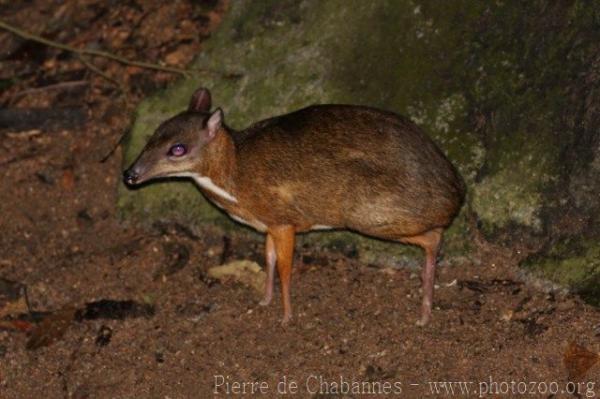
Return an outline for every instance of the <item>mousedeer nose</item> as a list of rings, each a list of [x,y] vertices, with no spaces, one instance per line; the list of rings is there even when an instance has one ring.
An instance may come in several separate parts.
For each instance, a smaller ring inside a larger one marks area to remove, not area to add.
[[[138,179],[139,175],[135,172],[133,170],[129,169],[130,170],[125,170],[123,174],[123,181],[127,186],[131,186],[135,185]]]

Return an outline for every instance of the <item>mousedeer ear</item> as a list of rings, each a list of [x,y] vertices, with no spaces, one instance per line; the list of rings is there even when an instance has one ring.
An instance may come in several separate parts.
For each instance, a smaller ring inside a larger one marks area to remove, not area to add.
[[[189,111],[202,112],[209,112],[211,107],[211,95],[209,90],[205,88],[199,88],[192,95],[188,109]]]
[[[221,108],[217,108],[211,115],[208,120],[206,125],[208,133],[208,140],[212,140],[216,135],[221,128],[223,124],[223,113]]]

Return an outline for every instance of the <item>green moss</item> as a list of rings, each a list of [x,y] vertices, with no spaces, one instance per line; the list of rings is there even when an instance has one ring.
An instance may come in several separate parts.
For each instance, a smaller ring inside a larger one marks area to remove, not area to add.
[[[600,245],[596,239],[566,239],[550,248],[546,253],[533,256],[526,260],[523,265],[539,276],[556,282],[578,293],[589,302],[598,306],[600,305]]]
[[[542,213],[558,200],[548,196],[572,169],[564,164],[563,154],[578,139],[575,131],[561,131],[568,128],[564,121],[565,114],[578,115],[580,104],[566,94],[573,83],[573,77],[581,75],[589,59],[585,54],[590,51],[591,41],[580,40],[596,28],[600,6],[587,2],[557,3],[551,7],[544,1],[532,1],[527,3],[497,2],[487,4],[487,15],[494,16],[464,34],[465,45],[457,49],[464,62],[456,62],[452,73],[465,87],[464,93],[469,102],[468,109],[478,110],[484,146],[484,161],[472,188],[471,205],[482,223],[484,233],[490,236],[514,226],[524,226],[536,233],[543,233]]]
[[[555,144],[552,135],[535,132],[541,139],[533,141],[529,138],[527,133],[512,136],[497,140],[492,150],[488,151],[486,162],[489,168],[487,175],[477,184],[473,186],[472,195],[472,207],[477,214],[484,228],[484,232],[490,234],[513,223],[531,228],[538,233],[542,231],[542,222],[540,213],[545,203],[544,190],[554,184],[557,178],[560,147]]]

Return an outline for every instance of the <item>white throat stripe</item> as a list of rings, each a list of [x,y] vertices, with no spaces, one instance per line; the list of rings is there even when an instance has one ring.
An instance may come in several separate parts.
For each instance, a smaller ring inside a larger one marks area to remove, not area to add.
[[[217,195],[222,198],[234,203],[238,202],[236,198],[232,195],[220,187],[213,183],[213,182],[210,178],[193,173],[181,173],[176,176],[189,177],[193,178],[196,183],[202,188],[211,192]]]

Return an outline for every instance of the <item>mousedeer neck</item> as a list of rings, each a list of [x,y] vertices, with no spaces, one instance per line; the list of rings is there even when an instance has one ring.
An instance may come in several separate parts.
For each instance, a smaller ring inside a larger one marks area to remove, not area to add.
[[[236,188],[235,179],[237,167],[236,156],[236,148],[232,138],[228,132],[220,132],[207,146],[202,155],[202,161],[196,169],[193,177],[200,186],[215,195],[231,202],[237,202],[236,198]]]

